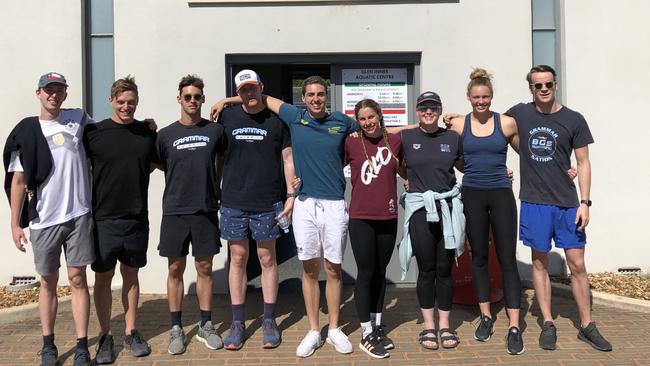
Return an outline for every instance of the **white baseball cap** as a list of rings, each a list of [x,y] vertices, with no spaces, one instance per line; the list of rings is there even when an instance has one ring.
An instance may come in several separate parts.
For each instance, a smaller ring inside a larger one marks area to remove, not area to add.
[[[244,69],[235,75],[234,79],[236,87],[237,92],[243,86],[247,84],[255,84],[259,85],[262,83],[260,77],[254,70]]]

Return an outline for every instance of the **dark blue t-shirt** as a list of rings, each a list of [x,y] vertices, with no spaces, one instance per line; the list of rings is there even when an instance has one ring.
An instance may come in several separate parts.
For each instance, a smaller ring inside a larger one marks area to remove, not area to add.
[[[291,146],[289,129],[277,116],[267,109],[255,114],[246,113],[240,105],[226,108],[220,113],[218,122],[224,126],[224,159],[221,202],[222,206],[247,211],[265,212],[273,210],[273,204],[281,200],[284,189],[284,178],[282,164],[282,150]]]
[[[310,197],[336,200],[344,198],[345,186],[346,182],[343,173],[343,148],[346,135],[359,129],[359,127],[355,120],[339,112],[334,112],[321,119],[314,119],[306,110],[302,110],[290,104],[285,103],[281,106],[279,116],[289,127],[292,141],[294,164],[297,176],[301,178],[301,185],[298,190],[299,194],[303,194]]]
[[[571,156],[574,149],[586,146],[594,142],[586,121],[581,114],[564,106],[559,111],[549,114],[543,114],[535,109],[535,104],[531,102],[526,104],[519,104],[509,109],[506,114],[515,118],[519,132],[520,146],[520,170],[521,178],[520,199],[526,202],[565,207],[579,207],[579,202],[575,185],[567,173],[571,165]]]
[[[163,215],[183,215],[214,211],[218,211],[218,198],[216,194],[216,171],[215,160],[223,142],[223,125],[203,119],[200,123],[193,125],[184,125],[177,121],[159,131],[156,146],[161,161],[165,170],[165,188],[163,198]]]

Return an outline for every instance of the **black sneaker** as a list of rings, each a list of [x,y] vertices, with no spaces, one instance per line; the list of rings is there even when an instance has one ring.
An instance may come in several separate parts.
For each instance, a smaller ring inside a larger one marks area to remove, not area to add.
[[[483,342],[487,342],[490,338],[494,331],[493,327],[494,323],[491,317],[482,314],[479,325],[476,329],[474,337],[477,340]]]
[[[123,344],[126,349],[130,349],[133,356],[136,357],[141,357],[149,355],[151,353],[151,349],[149,345],[146,341],[136,329],[132,329],[131,334],[124,338]]]
[[[114,343],[113,336],[109,334],[103,334],[100,338],[98,343],[96,346],[96,359],[97,364],[111,364],[115,362],[116,356],[114,350]]]
[[[381,359],[388,357],[389,355],[385,348],[384,349],[383,343],[377,336],[374,331],[367,336],[363,338],[359,344],[359,348],[365,352],[370,356],[374,358]]]
[[[507,346],[507,352],[512,355],[519,355],[525,352],[524,345],[522,336],[519,328],[513,326],[508,329],[506,342]]]
[[[376,336],[383,345],[385,350],[388,350],[396,348],[395,347],[394,343],[386,334],[384,325],[379,325],[374,328],[374,332]]]
[[[542,326],[542,329],[539,338],[539,344],[540,348],[547,350],[556,350],[556,344],[557,340],[556,327],[552,321],[545,321]]]
[[[579,332],[577,338],[589,344],[594,348],[598,350],[607,352],[612,351],[612,346],[599,332],[596,326],[595,322],[591,321],[586,328],[580,327]]]
[[[90,352],[86,349],[82,349],[84,350],[77,349],[74,355],[74,361],[73,366],[89,366],[91,362]]]
[[[56,345],[50,346],[44,346],[39,353],[41,360],[41,366],[56,366],[58,363],[58,351]]]

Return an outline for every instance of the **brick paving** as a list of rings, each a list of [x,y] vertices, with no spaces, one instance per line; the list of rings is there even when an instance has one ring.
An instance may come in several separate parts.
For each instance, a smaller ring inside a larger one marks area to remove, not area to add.
[[[455,306],[452,315],[452,328],[456,328],[462,341],[458,349],[431,351],[423,350],[416,341],[416,335],[421,329],[419,313],[414,289],[387,289],[384,322],[396,346],[387,360],[372,359],[356,347],[361,333],[356,318],[351,289],[346,287],[341,314],[341,324],[355,346],[355,352],[350,355],[340,355],[327,343],[311,357],[304,359],[295,358],[295,349],[308,328],[300,291],[281,291],[278,321],[284,341],[278,349],[264,351],[261,347],[261,317],[251,317],[262,312],[262,297],[259,291],[249,293],[247,311],[247,342],[240,351],[209,350],[192,338],[184,355],[172,356],[166,353],[169,317],[165,297],[160,295],[142,295],[138,324],[141,331],[151,344],[153,349],[151,356],[135,359],[121,348],[124,325],[120,302],[114,301],[113,326],[118,354],[116,365],[282,365],[291,364],[314,365],[530,365],[650,365],[650,314],[635,312],[594,305],[594,316],[602,333],[612,342],[615,351],[608,353],[596,351],[576,338],[577,312],[571,300],[554,296],[554,308],[558,330],[558,350],[545,352],[537,347],[539,309],[533,300],[533,293],[529,290],[523,293],[524,318],[522,323],[526,352],[518,357],[506,354],[504,336],[507,329],[505,310],[499,304],[492,307],[497,310],[494,336],[488,343],[481,343],[473,340],[473,331],[478,315],[477,307]],[[0,326],[0,365],[17,365],[38,364],[37,352],[41,346],[40,324],[37,319]],[[60,310],[56,326],[56,342],[65,365],[71,365],[74,343],[74,329],[70,312]],[[227,296],[215,296],[213,318],[221,334],[227,330],[230,314]],[[196,335],[196,327],[192,324],[198,317],[196,297],[187,296],[184,305],[183,319],[188,338]],[[99,328],[93,311],[91,311],[90,336],[91,352],[93,356]],[[321,311],[322,334],[326,334],[326,309]]]

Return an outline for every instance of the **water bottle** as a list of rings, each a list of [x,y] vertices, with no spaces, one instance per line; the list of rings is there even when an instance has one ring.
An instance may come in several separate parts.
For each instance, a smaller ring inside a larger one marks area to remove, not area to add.
[[[278,226],[282,229],[285,234],[289,232],[289,220],[287,216],[283,215],[275,219],[278,221]],[[274,212],[276,216],[280,215],[284,208],[283,206],[283,202],[279,201],[280,202],[276,202],[273,206]]]

